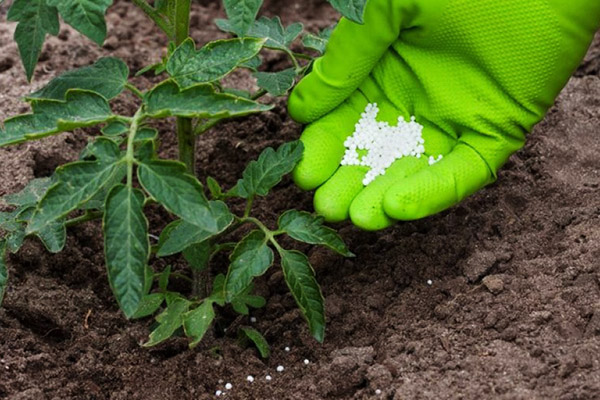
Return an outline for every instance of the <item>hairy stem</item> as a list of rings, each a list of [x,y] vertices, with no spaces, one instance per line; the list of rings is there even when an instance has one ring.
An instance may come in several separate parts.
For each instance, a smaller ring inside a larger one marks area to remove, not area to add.
[[[145,98],[144,97],[144,95],[142,91],[132,84],[128,82],[125,84],[125,88],[126,88],[130,91],[136,96],[141,99]]]
[[[86,211],[83,215],[67,220],[65,224],[66,228],[71,227],[90,221],[102,218],[103,214],[103,212],[99,211]]]
[[[187,170],[190,174],[195,175],[195,168],[196,160],[195,156],[196,144],[196,139],[193,128],[192,119],[179,117],[177,119],[177,130],[179,154],[179,160],[186,165]],[[174,14],[175,30],[175,44],[178,46],[189,37],[189,25],[191,0],[175,0],[175,10]]]
[[[170,39],[174,36],[172,27],[170,25],[156,9],[151,6],[144,0],[132,0],[132,2],[144,12]]]
[[[144,117],[142,106],[137,111],[133,118],[131,123],[130,128],[127,139],[127,147],[125,159],[127,163],[127,185],[131,187],[133,184],[133,169],[135,161],[134,152],[134,139],[140,124],[143,120],[145,116]]]

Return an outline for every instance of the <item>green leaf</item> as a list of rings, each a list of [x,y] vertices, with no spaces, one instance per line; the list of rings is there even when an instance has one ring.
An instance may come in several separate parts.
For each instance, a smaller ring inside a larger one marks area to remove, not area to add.
[[[194,244],[203,242],[210,238],[223,232],[232,222],[234,217],[229,210],[226,204],[220,201],[209,201],[210,219],[216,223],[213,229],[203,229],[194,224],[181,220],[176,221],[168,225],[162,233],[157,256],[162,257],[178,253],[190,246]]]
[[[262,231],[255,230],[242,239],[235,248],[230,257],[231,262],[226,279],[225,287],[227,300],[230,300],[245,290],[250,284],[254,278],[263,275],[268,269],[272,265],[274,256],[272,251],[267,244],[268,239]]]
[[[309,33],[303,36],[302,41],[303,45],[308,48],[315,50],[322,54],[325,52],[327,44],[333,31],[332,27],[323,29],[318,35],[311,34]]]
[[[279,229],[295,239],[302,242],[326,246],[342,255],[349,257],[354,256],[348,249],[341,237],[332,229],[324,225],[324,219],[320,216],[316,216],[304,211],[290,210],[283,213],[279,219]]]
[[[253,24],[260,8],[262,6],[263,0],[224,0],[223,2],[225,7],[226,13],[228,17],[235,34],[238,36],[243,37],[248,31]]]
[[[279,17],[267,18],[269,17],[260,17],[252,26],[246,35],[247,37],[260,38],[266,39],[265,47],[282,50],[288,50],[290,45],[298,36],[302,32],[303,26],[301,23],[296,23],[284,28]],[[220,29],[227,32],[235,33],[235,28],[230,20],[221,20],[214,21]]]
[[[11,253],[15,253],[19,250],[23,243],[26,235],[24,225],[21,228],[10,233],[6,238],[6,244],[8,249]]]
[[[222,189],[218,182],[213,178],[209,176],[206,180],[206,183],[212,197],[216,199],[220,199],[224,196],[223,195]]]
[[[104,16],[108,7],[112,4],[113,0],[46,0],[50,6],[56,7],[64,21],[76,30],[89,38],[100,46],[102,45],[106,36],[106,24]]]
[[[106,126],[101,129],[101,132],[105,135],[111,137],[123,135],[129,131],[129,126],[126,124],[120,121],[115,121],[108,123]]]
[[[211,253],[213,247],[209,241],[204,241],[202,242],[193,244],[184,249],[182,254],[188,263],[191,269],[198,271],[206,270],[210,259]]]
[[[31,81],[35,68],[45,40],[46,34],[58,35],[60,27],[56,8],[49,6],[45,0],[15,0],[10,9],[7,16],[7,21],[17,21],[18,23],[14,34],[14,38],[18,45],[21,57],[26,73],[28,81]]]
[[[138,130],[135,135],[134,140],[138,142],[149,140],[155,140],[158,136],[158,131],[153,128],[145,127]]]
[[[82,204],[88,201],[108,183],[114,175],[122,175],[125,165],[121,163],[108,164],[101,161],[79,161],[59,167],[55,174],[57,182],[49,189],[40,201],[27,229],[27,234],[42,231],[47,225],[55,220],[65,216]]]
[[[116,185],[121,183],[125,178],[127,174],[127,170],[124,165],[115,171],[103,185],[101,189],[97,192],[88,200],[80,204],[77,208],[84,210],[98,210],[103,211],[105,207],[105,201],[110,190]]]
[[[175,332],[178,329],[183,325],[183,315],[189,310],[190,302],[182,298],[177,298],[171,302],[163,312],[155,318],[159,322],[159,326],[150,334],[149,341],[142,346],[146,347],[150,347],[158,344],[171,337]]]
[[[39,100],[31,102],[33,113],[20,115],[4,121],[5,130],[0,129],[0,146],[11,145],[42,138],[54,134],[94,125],[110,120],[113,116],[106,99],[99,95],[91,92],[78,90],[68,90],[65,101],[47,100]]]
[[[5,195],[2,199],[6,204],[22,207],[36,204],[47,191],[51,184],[51,178],[38,178],[31,180],[19,193]]]
[[[143,213],[143,207],[145,199],[144,194],[138,189],[123,185],[117,185],[110,192],[107,198],[103,221],[104,235],[105,255],[110,285],[121,309],[127,318],[131,318],[137,311],[141,300],[144,295],[145,277],[145,270],[150,254],[150,245],[148,237],[148,223]]]
[[[266,340],[261,333],[256,330],[252,328],[246,327],[241,327],[240,332],[255,345],[259,352],[262,358],[269,358],[270,354],[270,348]]]
[[[172,267],[169,264],[163,271],[160,275],[159,277],[158,284],[161,291],[166,292],[167,290],[168,285]]]
[[[297,251],[280,250],[282,270],[287,284],[292,294],[308,323],[311,333],[316,340],[322,343],[324,338],[325,324],[324,301],[320,288],[314,276],[314,272],[307,257],[303,254]]]
[[[249,163],[243,173],[243,178],[239,180],[235,187],[231,189],[231,194],[237,196],[244,198],[248,198],[256,195],[265,196],[269,191],[273,187],[280,182],[284,175],[290,173],[302,157],[303,147],[301,141],[296,141],[282,144],[276,151],[271,148],[265,149],[260,155],[258,159]]]
[[[170,212],[178,216],[184,220],[208,232],[214,232],[218,231],[217,221],[203,192],[202,186],[195,177],[187,173],[185,165],[179,162],[160,160],[149,160],[140,164],[138,170],[138,177],[141,184],[147,192]]]
[[[345,17],[357,23],[361,24],[364,22],[363,19],[365,6],[368,0],[328,0],[331,5],[339,12]]]
[[[185,314],[183,324],[186,335],[193,339],[189,345],[190,348],[197,346],[207,332],[215,317],[215,313],[213,307],[212,301],[204,301],[199,307]]]
[[[120,150],[118,146],[113,139],[105,137],[99,137],[93,141],[94,142],[89,143],[82,155],[82,158],[86,159],[92,157],[96,160],[99,160],[105,163],[114,163],[121,159],[122,155]]]
[[[155,118],[163,118],[171,116],[176,116],[192,118],[209,118],[216,117],[220,118],[241,116],[270,110],[272,106],[265,105],[230,94],[216,93],[213,87],[207,84],[202,84],[182,90],[173,82],[168,81],[159,85],[146,95],[146,110],[149,116]]]
[[[153,140],[144,140],[142,141],[135,141],[135,149],[134,153],[136,160],[144,162],[153,160],[157,158],[156,146],[156,142]]]
[[[0,305],[1,305],[6,291],[8,278],[8,270],[6,264],[6,254],[7,246],[5,240],[0,240]]]
[[[257,84],[260,88],[264,89],[273,96],[281,96],[287,93],[293,86],[295,81],[296,73],[294,68],[290,68],[279,72],[259,72],[253,73],[257,80]]]
[[[52,253],[57,253],[61,252],[64,248],[66,243],[66,234],[65,219],[54,221],[45,226],[43,229],[36,233],[48,251]]]
[[[224,286],[226,277],[222,274],[218,274],[213,281],[213,285],[212,292],[209,299],[214,302],[221,306],[225,306]]]
[[[258,53],[257,55],[247,61],[240,64],[239,67],[250,69],[251,71],[255,71],[259,68],[262,63],[262,59],[260,55]]]
[[[243,315],[249,315],[249,310],[248,306],[255,308],[259,308],[263,307],[266,303],[266,301],[263,297],[254,295],[251,294],[254,289],[253,283],[250,283],[243,291],[230,300],[232,306],[236,312]]]
[[[164,295],[161,293],[154,293],[143,296],[140,302],[136,311],[131,318],[136,319],[143,318],[153,314],[158,310],[164,301]]]
[[[68,90],[73,89],[78,89],[87,90],[98,94],[109,100],[117,96],[123,91],[129,75],[129,69],[121,59],[110,57],[100,59],[93,65],[80,68],[69,71],[53,79],[43,88],[27,96],[27,99],[39,99],[64,100]]]
[[[252,38],[220,40],[209,43],[196,52],[194,40],[188,37],[175,51],[170,57],[167,63],[167,70],[170,76],[182,87],[189,87],[199,83],[210,83],[221,79],[227,75],[239,65],[255,57],[263,46],[264,40]]]

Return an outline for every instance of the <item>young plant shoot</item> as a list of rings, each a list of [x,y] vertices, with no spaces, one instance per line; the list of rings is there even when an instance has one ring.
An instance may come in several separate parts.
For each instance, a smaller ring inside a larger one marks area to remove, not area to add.
[[[283,246],[279,239],[283,234],[303,243],[325,246],[344,256],[352,255],[336,232],[323,224],[323,219],[303,211],[287,210],[273,229],[251,215],[254,199],[265,196],[298,164],[304,148],[299,140],[264,150],[257,160],[250,162],[235,186],[226,192],[212,177],[206,183],[210,197],[195,175],[195,144],[198,136],[225,120],[269,111],[273,106],[257,101],[265,95],[284,96],[309,69],[313,55],[323,53],[330,31],[300,36],[304,27],[299,23],[283,26],[279,18],[257,17],[262,0],[223,1],[228,18],[215,23],[233,36],[198,46],[189,36],[190,0],[132,0],[168,36],[170,43],[162,61],[138,71],[138,75],[152,72],[164,79],[149,89],[136,87],[130,80],[129,67],[119,58],[105,57],[88,66],[65,72],[25,98],[32,112],[7,119],[0,127],[0,146],[15,145],[82,128],[101,126],[101,135],[91,137],[78,160],[59,167],[51,177],[32,180],[21,192],[1,198],[10,211],[0,213],[0,302],[4,296],[9,280],[7,254],[17,252],[27,236],[37,236],[51,253],[64,249],[68,227],[94,220],[102,220],[108,281],[119,306],[126,318],[140,318],[156,315],[156,325],[145,345],[152,346],[163,342],[182,328],[193,348],[203,339],[224,306],[246,316],[250,307],[263,307],[266,299],[252,294],[253,280],[278,263],[282,269],[285,280],[315,339],[323,341],[325,329],[324,300],[306,254]],[[28,80],[32,79],[46,34],[58,35],[59,18],[100,45],[106,37],[105,12],[113,1],[39,0],[14,0],[8,12],[8,20],[18,22],[15,34]],[[160,136],[152,122],[175,116],[180,160],[161,159],[157,152]],[[145,214],[150,204],[160,204],[173,217],[156,242]],[[224,78],[238,69],[250,70],[256,78],[258,91],[249,92],[225,85]],[[262,51],[283,52],[290,61],[290,67],[279,71],[260,71]],[[154,271],[153,259],[180,254],[188,263],[189,271],[172,270]],[[115,112],[110,102],[127,91],[137,98],[137,108],[124,116]],[[360,23],[365,1],[330,1],[337,9]],[[269,353],[268,344],[254,328],[240,327],[239,336],[254,344],[265,358]],[[236,215],[226,203],[236,197],[246,201],[245,211]],[[220,252],[228,253],[230,262],[227,270],[210,262]],[[189,290],[176,291],[170,283],[175,278],[189,282]],[[300,54],[290,47],[299,48],[301,42],[312,51]],[[237,242],[240,232],[250,232]]]

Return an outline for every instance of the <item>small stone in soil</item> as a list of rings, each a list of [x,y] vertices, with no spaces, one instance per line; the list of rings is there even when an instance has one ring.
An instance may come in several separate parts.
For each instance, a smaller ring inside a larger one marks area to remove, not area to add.
[[[291,351],[290,350],[290,347],[287,347],[287,346],[283,349],[287,352]]]
[[[217,390],[215,393],[216,396],[221,396],[222,392],[221,390]]]
[[[278,365],[280,366],[277,366],[276,370],[278,371],[276,372],[282,372],[284,371],[284,367],[282,365]]]
[[[305,365],[307,365],[311,362],[307,359],[306,359],[303,361]]]
[[[251,323],[256,323],[257,321],[258,320],[254,317],[251,317],[250,320]]]
[[[379,389],[376,389],[375,392],[376,395],[379,395],[383,392]]]
[[[264,378],[268,381],[271,381],[272,379],[273,378],[269,375],[268,375]]]
[[[231,390],[232,388],[232,384],[230,383],[226,383],[225,387],[227,390]]]
[[[427,285],[431,286],[433,283],[433,281],[431,280],[427,280]]]
[[[254,381],[254,377],[251,375],[250,374],[247,378],[247,381],[251,383]]]

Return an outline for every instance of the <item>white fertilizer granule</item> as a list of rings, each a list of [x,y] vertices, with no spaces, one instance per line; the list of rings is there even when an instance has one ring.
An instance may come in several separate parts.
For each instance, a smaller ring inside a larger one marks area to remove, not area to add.
[[[422,135],[423,126],[416,122],[413,116],[408,123],[403,118],[399,116],[397,126],[392,126],[386,122],[381,122],[376,120],[379,110],[376,103],[366,105],[365,111],[361,114],[361,118],[355,126],[355,131],[344,143],[346,151],[340,165],[358,165],[370,167],[363,180],[365,186],[374,180],[377,176],[385,174],[386,169],[390,167],[395,160],[408,156],[420,158],[425,153],[424,142]],[[363,150],[367,153],[361,157],[359,150]]]

